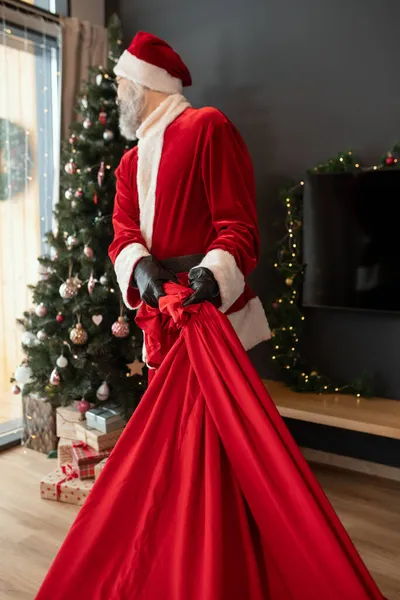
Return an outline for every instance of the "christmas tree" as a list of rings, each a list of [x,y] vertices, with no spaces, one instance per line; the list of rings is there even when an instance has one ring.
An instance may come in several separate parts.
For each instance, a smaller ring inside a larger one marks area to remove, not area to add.
[[[108,256],[108,248],[112,238],[112,214],[115,191],[115,171],[124,152],[131,147],[119,134],[115,87],[112,69],[120,54],[121,40],[120,21],[114,16],[109,23],[109,55],[107,68],[91,69],[89,79],[77,101],[78,120],[72,125],[69,139],[63,143],[61,157],[60,199],[54,212],[58,230],[45,234],[50,254],[39,257],[42,279],[32,288],[35,310],[24,312],[24,318],[19,321],[24,328],[22,343],[27,360],[16,370],[14,392],[19,393],[19,384],[23,384],[23,394],[35,394],[56,406],[69,404],[80,399],[80,410],[84,411],[89,404],[107,400],[124,407],[127,417],[132,413],[144,392],[145,382],[140,361],[142,342],[140,331],[133,321],[134,313],[125,314],[113,268]]]

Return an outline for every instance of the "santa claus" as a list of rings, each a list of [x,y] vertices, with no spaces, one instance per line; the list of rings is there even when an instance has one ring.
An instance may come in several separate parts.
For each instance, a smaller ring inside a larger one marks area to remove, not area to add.
[[[167,281],[178,281],[193,288],[193,293],[185,304],[212,301],[229,319],[246,350],[271,337],[268,323],[261,303],[246,283],[246,278],[255,267],[259,257],[259,238],[253,169],[249,153],[237,129],[223,113],[212,107],[194,109],[182,94],[182,88],[192,84],[190,72],[178,54],[164,41],[148,33],[139,32],[114,68],[117,78],[121,133],[128,139],[138,139],[138,145],[124,155],[116,172],[117,188],[113,218],[115,236],[109,250],[126,307],[137,309],[142,301],[156,308]]]

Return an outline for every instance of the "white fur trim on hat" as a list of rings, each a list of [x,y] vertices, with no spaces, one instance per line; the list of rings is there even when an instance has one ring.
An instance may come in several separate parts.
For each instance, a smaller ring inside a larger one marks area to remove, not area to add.
[[[202,266],[211,270],[218,284],[222,303],[219,310],[225,313],[239,297],[243,293],[245,285],[245,280],[244,276],[238,267],[234,256],[227,251],[220,249],[214,249],[208,252],[199,265],[190,270],[191,271]]]
[[[134,56],[127,50],[125,50],[114,67],[114,73],[118,76],[126,78],[156,91],[172,94],[177,93],[181,93],[183,88],[182,81],[178,78],[172,76],[164,69],[147,62]]]
[[[150,254],[146,247],[139,243],[132,243],[124,248],[117,256],[114,267],[117,279],[123,298],[125,305],[131,310],[136,309],[140,306],[140,302],[135,306],[131,305],[128,298],[128,293],[134,268],[140,259]]]

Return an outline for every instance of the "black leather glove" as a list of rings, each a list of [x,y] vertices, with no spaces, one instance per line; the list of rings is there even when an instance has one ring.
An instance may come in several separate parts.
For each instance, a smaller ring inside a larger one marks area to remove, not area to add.
[[[212,304],[217,304],[217,299],[219,295],[219,287],[211,270],[204,267],[198,267],[189,272],[189,282],[190,286],[195,292],[183,302],[183,306],[186,306],[207,301],[214,303]]]
[[[132,285],[138,288],[141,298],[145,303],[154,308],[158,308],[159,298],[166,295],[163,286],[167,281],[179,282],[174,273],[163,267],[161,263],[152,256],[147,256],[140,259],[134,270],[132,280]]]

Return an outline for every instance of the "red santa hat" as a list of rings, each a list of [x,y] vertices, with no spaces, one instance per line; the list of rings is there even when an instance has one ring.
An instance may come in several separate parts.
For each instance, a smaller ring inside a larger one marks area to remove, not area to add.
[[[139,31],[133,39],[128,49],[124,51],[114,68],[114,73],[118,76],[123,77],[145,86],[153,90],[168,93],[181,93],[183,86],[190,86],[192,82],[190,72],[178,54],[174,51],[172,47],[163,40],[149,33]]]

